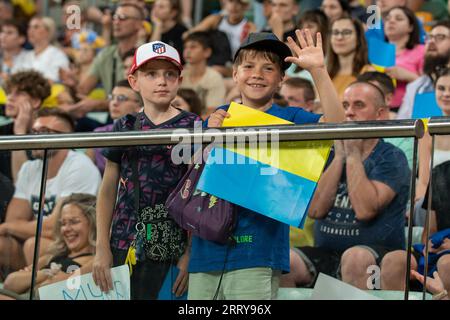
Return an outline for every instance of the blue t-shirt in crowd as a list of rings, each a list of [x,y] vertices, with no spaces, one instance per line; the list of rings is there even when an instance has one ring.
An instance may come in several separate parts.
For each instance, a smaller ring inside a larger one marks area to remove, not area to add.
[[[384,24],[382,20],[381,19],[380,28],[369,28],[365,33],[366,39],[368,39],[371,37],[373,37],[379,40],[384,41],[385,41]],[[426,33],[424,29],[422,21],[418,18],[417,20],[419,27],[419,35],[420,43],[424,45],[426,38]]]
[[[368,158],[363,163],[366,174],[369,180],[381,182],[389,186],[396,194],[392,201],[373,219],[369,221],[361,221],[357,220],[350,201],[346,179],[345,168],[341,177],[334,205],[326,217],[320,220],[316,220],[314,234],[316,247],[321,247],[339,251],[343,251],[356,245],[381,246],[393,249],[404,249],[405,245],[404,234],[406,207],[409,195],[410,178],[411,172],[408,166],[406,157],[400,149],[380,139],[376,146]]]
[[[241,269],[260,267],[268,267],[276,270],[289,271],[289,226],[285,224],[262,215],[242,207],[238,207],[237,212],[237,224],[234,235],[237,245],[230,247],[225,268],[226,271]],[[220,245],[194,236],[192,240],[192,249],[190,257],[189,272],[210,272],[223,270],[228,245]],[[301,108],[291,107],[282,107],[274,104],[265,112],[292,122],[298,124],[317,123],[322,115],[310,113]],[[229,105],[218,108],[227,111]]]

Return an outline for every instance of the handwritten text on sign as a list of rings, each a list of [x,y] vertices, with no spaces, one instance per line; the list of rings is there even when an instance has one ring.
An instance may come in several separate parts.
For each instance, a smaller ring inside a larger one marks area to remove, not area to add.
[[[39,288],[39,296],[41,300],[130,300],[130,279],[129,270],[127,265],[123,265],[111,269],[111,273],[113,285],[113,290],[107,293],[101,291],[99,287],[93,282],[92,273],[79,276],[63,281]]]

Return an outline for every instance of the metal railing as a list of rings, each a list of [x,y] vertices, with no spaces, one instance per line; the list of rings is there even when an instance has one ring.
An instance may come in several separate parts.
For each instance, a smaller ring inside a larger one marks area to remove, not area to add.
[[[156,130],[139,132],[103,133],[84,133],[27,135],[4,136],[0,138],[0,150],[60,149],[73,148],[83,148],[117,146],[158,145],[172,145],[180,143],[208,143],[217,139],[226,139],[243,137],[260,139],[266,137],[269,142],[273,132],[277,132],[278,141],[301,141],[314,140],[357,139],[388,137],[422,137],[424,133],[424,127],[421,120],[399,120],[395,121],[361,122],[336,124],[332,123],[322,123],[311,125],[299,125],[260,127],[247,127],[242,131],[234,131],[229,128],[222,128],[203,130],[201,128],[189,129]]]
[[[426,214],[424,230],[425,234],[425,239],[429,239],[430,231],[430,214],[432,206],[432,189],[433,176],[434,158],[435,136],[438,135],[446,135],[450,134],[450,117],[440,117],[438,118],[433,118],[429,121],[428,126],[428,132],[431,136],[432,140],[431,146],[431,150],[430,171],[428,197]],[[428,270],[429,245],[429,241],[425,241],[425,260],[424,273],[423,296],[423,300],[425,300],[426,290],[426,286]]]
[[[428,123],[428,132],[432,135],[443,135],[450,134],[450,117],[434,117],[436,118],[431,118],[429,122]]]
[[[270,141],[274,136],[279,141],[337,140],[342,139],[359,139],[393,137],[405,137],[414,138],[414,145],[410,194],[410,216],[408,228],[408,243],[407,266],[408,274],[411,267],[412,223],[414,211],[415,185],[415,174],[417,166],[417,142],[424,134],[424,123],[420,120],[397,120],[395,121],[359,122],[337,123],[322,123],[311,125],[299,125],[238,128],[241,130],[231,130],[227,128],[209,129],[204,131],[200,128],[190,129],[156,130],[137,132],[49,134],[41,135],[32,135],[0,136],[0,150],[19,150],[44,149],[42,177],[40,189],[40,198],[37,221],[30,299],[33,299],[38,259],[39,245],[43,215],[42,208],[45,197],[45,187],[47,171],[47,152],[51,149],[64,149],[121,146],[154,145],[172,145],[182,143],[209,143],[216,140],[223,141],[235,138],[256,139]],[[435,132],[450,129],[450,119],[448,122],[430,121],[429,128]],[[405,300],[409,298],[409,277],[406,278]],[[277,132],[276,137],[271,133]]]

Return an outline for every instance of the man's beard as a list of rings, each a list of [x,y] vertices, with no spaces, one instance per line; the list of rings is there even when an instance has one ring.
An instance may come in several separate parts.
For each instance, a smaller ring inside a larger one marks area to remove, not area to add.
[[[424,66],[423,68],[423,72],[433,78],[437,71],[444,66],[446,66],[449,62],[450,58],[450,50],[445,54],[447,55],[429,56],[425,56]]]

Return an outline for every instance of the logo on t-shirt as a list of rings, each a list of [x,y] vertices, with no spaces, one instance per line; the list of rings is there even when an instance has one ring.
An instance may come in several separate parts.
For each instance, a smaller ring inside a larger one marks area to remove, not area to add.
[[[336,208],[351,210],[352,210],[352,206],[350,200],[347,189],[346,188],[346,184],[344,183],[340,183],[336,197],[334,205],[335,209]]]
[[[53,210],[56,203],[56,196],[54,195],[48,198],[45,198],[44,204],[42,209],[44,217],[49,215]],[[39,207],[39,196],[32,195],[31,198],[31,205],[32,211],[36,219],[38,217]]]

